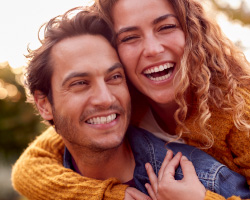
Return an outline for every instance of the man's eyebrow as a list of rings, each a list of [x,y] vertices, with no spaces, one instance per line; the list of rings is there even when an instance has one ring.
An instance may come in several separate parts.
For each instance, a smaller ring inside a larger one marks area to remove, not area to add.
[[[124,69],[123,65],[119,62],[116,63],[110,67],[107,71],[107,74],[117,69],[117,68],[121,68]]]
[[[80,77],[86,77],[91,75],[90,73],[86,72],[73,72],[68,75],[66,77],[63,81],[62,84],[63,87],[70,79]],[[117,69],[117,68],[121,68],[124,69],[123,65],[119,62],[116,63],[109,68],[107,69],[106,74],[107,74]]]
[[[152,24],[154,25],[170,17],[173,17],[177,19],[177,16],[173,14],[168,14],[161,16],[157,18],[154,20],[153,20]]]
[[[66,77],[63,81],[62,84],[63,87],[70,79],[78,77],[84,77],[89,76],[89,73],[85,72],[73,72],[68,75]]]

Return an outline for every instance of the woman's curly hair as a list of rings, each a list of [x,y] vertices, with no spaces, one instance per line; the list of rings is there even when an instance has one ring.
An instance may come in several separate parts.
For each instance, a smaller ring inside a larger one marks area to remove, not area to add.
[[[210,141],[211,146],[213,139],[211,134],[208,130],[208,121],[211,116],[212,112],[210,108],[214,106],[231,115],[234,121],[235,126],[240,130],[249,132],[250,126],[244,114],[246,111],[246,103],[242,93],[245,93],[243,89],[250,89],[250,66],[244,55],[222,32],[218,24],[211,20],[205,13],[202,5],[194,0],[169,0],[175,10],[186,37],[186,43],[180,69],[175,81],[178,86],[176,92],[176,101],[180,107],[175,114],[175,118],[178,124],[182,127],[181,131],[185,130],[185,121],[187,114],[187,103],[185,100],[185,92],[189,89],[193,98],[192,106],[196,106],[197,114],[196,121],[200,128]]]
[[[222,32],[217,23],[207,16],[201,4],[195,0],[168,0],[173,7],[185,35],[186,42],[184,52],[179,70],[175,78],[176,92],[176,101],[179,106],[174,116],[176,121],[180,128],[178,134],[181,138],[182,132],[188,132],[185,122],[191,109],[195,109],[197,113],[195,122],[199,127],[203,135],[207,138],[209,146],[213,144],[213,137],[208,128],[208,121],[212,115],[211,106],[215,106],[225,112],[231,115],[234,121],[235,126],[240,130],[249,132],[250,128],[249,122],[245,115],[246,103],[243,96],[244,89],[250,89],[250,65],[243,54]],[[112,8],[118,0],[96,0],[97,7],[104,17],[112,23]],[[190,91],[192,98],[192,102],[187,102],[186,95]],[[138,116],[135,117],[138,121]]]

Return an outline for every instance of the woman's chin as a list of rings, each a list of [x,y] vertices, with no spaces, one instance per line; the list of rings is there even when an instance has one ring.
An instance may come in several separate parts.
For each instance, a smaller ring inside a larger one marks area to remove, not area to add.
[[[172,104],[170,103],[174,102],[175,98],[174,95],[157,95],[159,96],[155,96],[151,98],[149,98],[149,100],[150,104],[154,104],[163,105]]]

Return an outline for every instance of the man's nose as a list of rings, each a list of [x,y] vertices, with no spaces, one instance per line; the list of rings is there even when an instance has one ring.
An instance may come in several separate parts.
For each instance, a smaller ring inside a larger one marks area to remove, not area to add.
[[[100,83],[95,87],[95,88],[92,95],[92,105],[102,107],[104,108],[109,107],[115,102],[115,97],[111,90],[111,88],[107,86],[108,85],[104,82]]]
[[[147,36],[144,40],[144,48],[143,46],[144,50],[143,53],[145,57],[152,57],[157,55],[163,52],[164,51],[164,47],[162,43],[158,37],[152,34],[153,35]]]

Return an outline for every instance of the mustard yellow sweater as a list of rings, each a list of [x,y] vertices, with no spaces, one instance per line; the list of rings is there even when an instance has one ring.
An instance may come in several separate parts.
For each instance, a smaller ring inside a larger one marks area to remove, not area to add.
[[[101,199],[120,200],[124,199],[124,192],[127,186],[119,183],[116,179],[112,178],[104,181],[95,180],[81,176],[73,171],[62,166],[62,157],[64,149],[64,145],[59,135],[50,127],[32,143],[30,145],[19,158],[13,167],[12,176],[13,187],[23,195],[32,200],[73,199],[89,199],[87,200]],[[248,133],[239,130],[235,127],[231,116],[223,114],[220,110],[212,108],[213,113],[210,120],[210,130],[214,137],[214,144],[210,149],[204,150],[208,153],[231,169],[245,176],[250,186],[250,139]],[[187,121],[188,126],[192,133],[184,136],[188,144],[195,146],[200,147],[200,138],[199,129],[193,123],[193,115]],[[223,200],[226,198],[207,190],[205,200]],[[250,119],[250,94],[245,95],[247,103],[246,114]],[[240,198],[234,196],[227,199],[230,200],[240,200]]]

